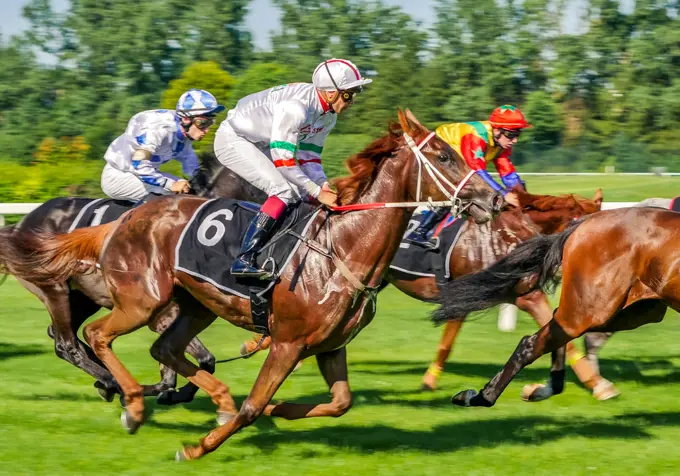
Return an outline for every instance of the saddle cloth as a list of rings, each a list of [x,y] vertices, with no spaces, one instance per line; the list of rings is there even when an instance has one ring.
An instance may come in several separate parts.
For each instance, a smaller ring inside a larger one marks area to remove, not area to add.
[[[669,209],[675,212],[680,212],[680,201],[679,199],[680,197],[676,197],[671,200],[671,204]]]
[[[439,237],[439,246],[435,249],[430,249],[414,244],[402,241],[395,257],[390,266],[391,271],[403,279],[410,280],[417,279],[421,277],[434,277],[438,282],[450,280],[449,264],[450,257],[466,221],[459,218],[453,218],[449,213],[435,229],[434,235]],[[411,218],[405,237],[418,227],[424,217],[420,214],[414,214]]]
[[[97,199],[91,201],[81,209],[69,229],[69,233],[76,229],[105,224],[116,220],[124,213],[134,207],[138,203],[133,201],[118,200],[107,198]]]
[[[175,251],[175,269],[212,284],[223,292],[246,298],[250,297],[252,288],[264,284],[264,292],[273,286],[274,282],[258,281],[238,279],[230,273],[231,266],[239,252],[242,238],[250,222],[259,209],[259,205],[226,198],[220,198],[207,201],[198,208],[183,230]],[[302,242],[290,233],[277,233],[257,257],[258,264],[278,275],[284,270]],[[300,235],[304,236],[320,211],[308,204],[303,204],[289,212],[279,230],[290,229]]]

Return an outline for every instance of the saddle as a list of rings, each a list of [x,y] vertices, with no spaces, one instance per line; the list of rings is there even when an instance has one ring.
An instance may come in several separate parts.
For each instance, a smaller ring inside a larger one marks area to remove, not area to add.
[[[197,209],[183,230],[175,250],[175,269],[211,284],[223,292],[251,300],[251,306],[253,319],[260,332],[268,333],[269,295],[278,279],[267,281],[239,278],[233,276],[230,272],[231,265],[239,254],[242,237],[255,214],[259,211],[260,205],[227,198],[218,198],[206,202]],[[257,265],[272,271],[272,275],[279,276],[286,268],[302,242],[300,238],[306,235],[320,210],[308,204],[302,204],[289,211],[278,231],[257,256]]]

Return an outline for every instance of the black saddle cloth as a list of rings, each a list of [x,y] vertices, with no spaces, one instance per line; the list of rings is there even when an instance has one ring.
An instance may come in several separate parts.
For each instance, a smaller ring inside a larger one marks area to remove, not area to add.
[[[93,200],[83,207],[80,211],[69,229],[70,232],[76,229],[100,225],[114,221],[119,218],[122,214],[136,206],[139,202],[135,202],[123,200],[118,200],[107,198]]]
[[[429,249],[403,240],[395,257],[390,266],[391,272],[397,275],[402,279],[413,280],[422,277],[434,277],[438,282],[450,280],[449,262],[450,257],[466,221],[459,218],[453,218],[449,213],[435,229],[435,234],[439,239],[439,246],[435,249]],[[413,215],[410,221],[406,236],[419,225],[424,217],[420,214]]]
[[[207,201],[198,208],[183,230],[175,250],[175,268],[211,284],[224,292],[246,298],[250,297],[253,280],[236,279],[230,272],[231,266],[239,252],[242,238],[250,222],[259,209],[259,205],[226,198],[220,198]],[[290,233],[278,233],[257,257],[258,264],[279,275],[285,268],[302,242]],[[290,229],[300,235],[304,236],[318,214],[311,205],[303,204],[290,211],[278,230]]]

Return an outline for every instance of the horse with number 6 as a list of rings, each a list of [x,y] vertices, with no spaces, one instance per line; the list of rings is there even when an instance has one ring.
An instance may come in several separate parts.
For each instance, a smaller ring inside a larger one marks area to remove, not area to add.
[[[353,213],[320,212],[309,227],[309,235],[319,242],[307,240],[299,247],[273,287],[268,323],[272,339],[270,351],[251,391],[238,412],[233,406],[227,386],[209,373],[200,369],[183,356],[186,344],[219,316],[237,326],[255,331],[248,298],[223,292],[212,284],[175,269],[175,248],[184,229],[205,200],[192,197],[164,197],[134,209],[114,223],[63,235],[12,239],[4,252],[10,265],[14,249],[33,248],[31,259],[35,266],[10,266],[28,272],[34,280],[44,273],[47,280],[62,279],[98,261],[115,306],[110,314],[88,325],[83,333],[96,354],[116,378],[125,395],[126,409],[121,418],[130,433],[142,426],[145,414],[141,387],[116,356],[111,347],[115,338],[140,328],[166,309],[173,299],[192,307],[191,316],[180,315],[170,328],[151,347],[152,356],[207,392],[222,413],[232,417],[202,439],[197,446],[187,446],[177,454],[178,459],[195,459],[213,451],[238,430],[253,423],[261,413],[292,419],[322,416],[341,416],[351,405],[345,346],[375,315],[375,289],[382,282],[408,223],[414,202],[422,197],[465,203],[468,213],[482,223],[498,213],[503,199],[467,166],[451,147],[421,125],[409,110],[398,113],[400,125],[347,161],[351,175],[337,181],[339,201]],[[332,393],[331,404],[268,404],[275,393],[300,359],[314,355]],[[330,243],[330,258],[318,252],[321,243]]]
[[[559,196],[529,194],[522,190],[516,190],[522,209],[509,208],[487,223],[477,224],[470,219],[463,224],[457,239],[451,248],[437,250],[436,256],[448,270],[448,279],[452,280],[481,270],[506,255],[520,243],[539,234],[552,234],[563,230],[575,219],[599,211],[602,203],[602,190],[597,190],[592,200],[570,194]],[[601,401],[616,397],[619,393],[614,385],[599,374],[599,369],[575,346],[569,343],[566,350],[568,359],[576,376],[595,398]],[[389,282],[407,295],[425,302],[433,302],[438,299],[440,282],[432,275],[414,273],[392,266],[386,275],[385,285]],[[451,317],[446,323],[435,358],[423,376],[422,385],[423,390],[434,390],[464,321],[464,316]],[[540,327],[552,318],[552,309],[544,293],[537,291],[517,298],[515,304],[533,317]],[[522,390],[522,398],[527,401],[539,401],[551,397],[554,393],[549,381],[547,384],[529,384]],[[241,346],[241,354],[247,356],[269,347],[271,340],[258,334]],[[423,257],[423,250],[403,242],[399,254],[409,254],[425,260],[432,252]],[[592,340],[600,343],[601,335],[585,335],[586,349],[593,350]]]

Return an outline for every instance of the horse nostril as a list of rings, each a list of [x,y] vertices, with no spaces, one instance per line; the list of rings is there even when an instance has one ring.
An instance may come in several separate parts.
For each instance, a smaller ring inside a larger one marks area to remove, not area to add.
[[[500,212],[503,201],[503,197],[499,194],[495,194],[492,200],[492,210],[495,212]]]

